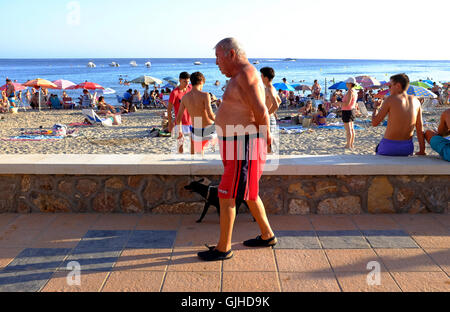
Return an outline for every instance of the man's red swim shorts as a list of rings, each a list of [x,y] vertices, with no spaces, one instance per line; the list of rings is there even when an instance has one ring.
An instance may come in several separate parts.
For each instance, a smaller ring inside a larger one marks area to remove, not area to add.
[[[224,173],[218,191],[219,198],[226,199],[240,199],[254,201],[258,200],[259,192],[259,182],[262,175],[266,160],[267,148],[266,139],[261,137],[257,134],[251,135],[229,137],[223,137],[219,138],[220,151],[224,167]]]

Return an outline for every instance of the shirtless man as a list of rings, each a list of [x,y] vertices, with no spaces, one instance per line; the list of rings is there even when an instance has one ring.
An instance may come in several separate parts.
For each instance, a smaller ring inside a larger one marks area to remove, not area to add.
[[[276,130],[276,119],[275,115],[281,103],[281,99],[278,95],[276,89],[273,87],[272,82],[275,76],[275,72],[273,68],[265,67],[260,70],[263,83],[265,87],[265,92],[266,98],[265,102],[270,116],[270,131],[273,135]],[[276,142],[272,142],[272,146],[268,146],[268,153],[274,152],[277,149]]]
[[[10,106],[15,107],[15,99],[16,101],[15,94],[15,89],[13,84],[11,80],[10,79],[6,79],[6,86],[7,84],[6,91],[6,95],[10,104]]]
[[[390,77],[390,91],[391,95],[385,99],[378,112],[378,106],[374,108],[372,118],[372,124],[375,128],[385,119],[386,115],[389,115],[387,128],[384,137],[378,146],[376,150],[377,155],[392,156],[408,156],[414,154],[414,146],[413,142],[414,128],[416,129],[420,150],[416,155],[425,155],[425,144],[423,131],[422,112],[421,106],[419,100],[414,96],[406,94],[409,86],[409,77],[403,73]]]
[[[269,115],[265,100],[264,86],[256,69],[249,62],[246,55],[241,46],[234,38],[225,38],[216,45],[216,63],[224,75],[230,79],[221,104],[216,116],[216,128],[219,138],[220,151],[224,167],[224,173],[218,190],[221,210],[220,217],[220,237],[217,246],[209,247],[208,251],[198,253],[199,258],[206,261],[226,260],[232,258],[233,254],[231,249],[232,233],[236,214],[235,199],[242,198],[247,202],[251,212],[258,224],[262,234],[255,239],[245,241],[244,245],[251,247],[270,247],[276,244],[277,240],[269,224],[264,206],[259,196],[259,181],[263,172],[267,147],[272,140],[269,128]]]
[[[425,131],[425,139],[436,152],[446,161],[450,161],[450,141],[443,137],[450,135],[450,109],[448,109],[442,113],[439,126],[438,127],[437,132],[431,130]]]
[[[193,122],[193,127],[191,137],[191,154],[200,153],[204,156],[204,147],[214,138],[215,128],[213,125],[215,120],[215,116],[212,110],[211,103],[211,98],[210,94],[206,92],[201,92],[205,83],[205,78],[201,72],[195,72],[190,77],[192,88],[192,90],[183,97],[176,118],[176,124],[179,128],[179,140],[183,140],[183,131],[181,131],[182,121],[183,116],[186,109]]]

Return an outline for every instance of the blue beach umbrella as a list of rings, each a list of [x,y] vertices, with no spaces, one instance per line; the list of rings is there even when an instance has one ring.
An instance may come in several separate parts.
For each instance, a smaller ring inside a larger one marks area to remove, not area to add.
[[[433,85],[434,82],[430,80],[426,79],[428,80],[422,80],[422,81],[431,85]]]
[[[422,87],[414,86],[415,85],[410,85],[407,91],[407,94],[416,96],[417,97],[433,98],[437,98],[437,95],[430,91]],[[390,92],[388,92],[387,95],[388,97],[390,94]]]
[[[295,91],[295,90],[291,85],[284,83],[277,83],[273,85],[276,90],[280,90],[280,89],[284,91]]]
[[[347,90],[347,87],[345,82],[343,81],[339,82],[338,82],[329,87],[329,90]]]

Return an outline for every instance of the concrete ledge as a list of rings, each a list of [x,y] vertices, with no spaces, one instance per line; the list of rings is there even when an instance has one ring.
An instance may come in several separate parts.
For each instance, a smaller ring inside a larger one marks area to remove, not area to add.
[[[26,174],[39,175],[44,174],[67,175],[204,175],[221,175],[223,171],[222,163],[219,155],[208,155],[202,160],[192,159],[188,156],[170,155],[9,155],[0,155],[0,174]],[[450,175],[450,163],[435,157],[430,156],[424,157],[395,157],[344,155],[328,155],[324,156],[282,156],[278,159],[270,157],[265,169],[265,176],[287,176],[310,175],[318,176],[343,175]]]

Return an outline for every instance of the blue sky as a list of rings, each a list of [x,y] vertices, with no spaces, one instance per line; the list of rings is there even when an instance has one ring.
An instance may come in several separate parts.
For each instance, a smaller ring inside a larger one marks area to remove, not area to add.
[[[224,1],[208,0],[168,0],[164,1],[116,0],[81,0],[77,1],[45,0],[36,1],[22,0],[0,0],[2,39],[0,45],[0,58],[46,58],[63,57],[88,58],[111,57],[153,58],[160,57],[185,57],[189,58],[214,57],[213,47],[220,39],[231,36],[238,38],[243,44],[249,57],[262,58],[363,58],[372,59],[428,59],[449,60],[448,37],[443,36],[448,28],[447,24],[450,5],[446,0],[380,0],[376,1],[354,0],[316,0],[312,1],[294,0],[228,0]],[[8,36],[6,29],[14,29]]]

